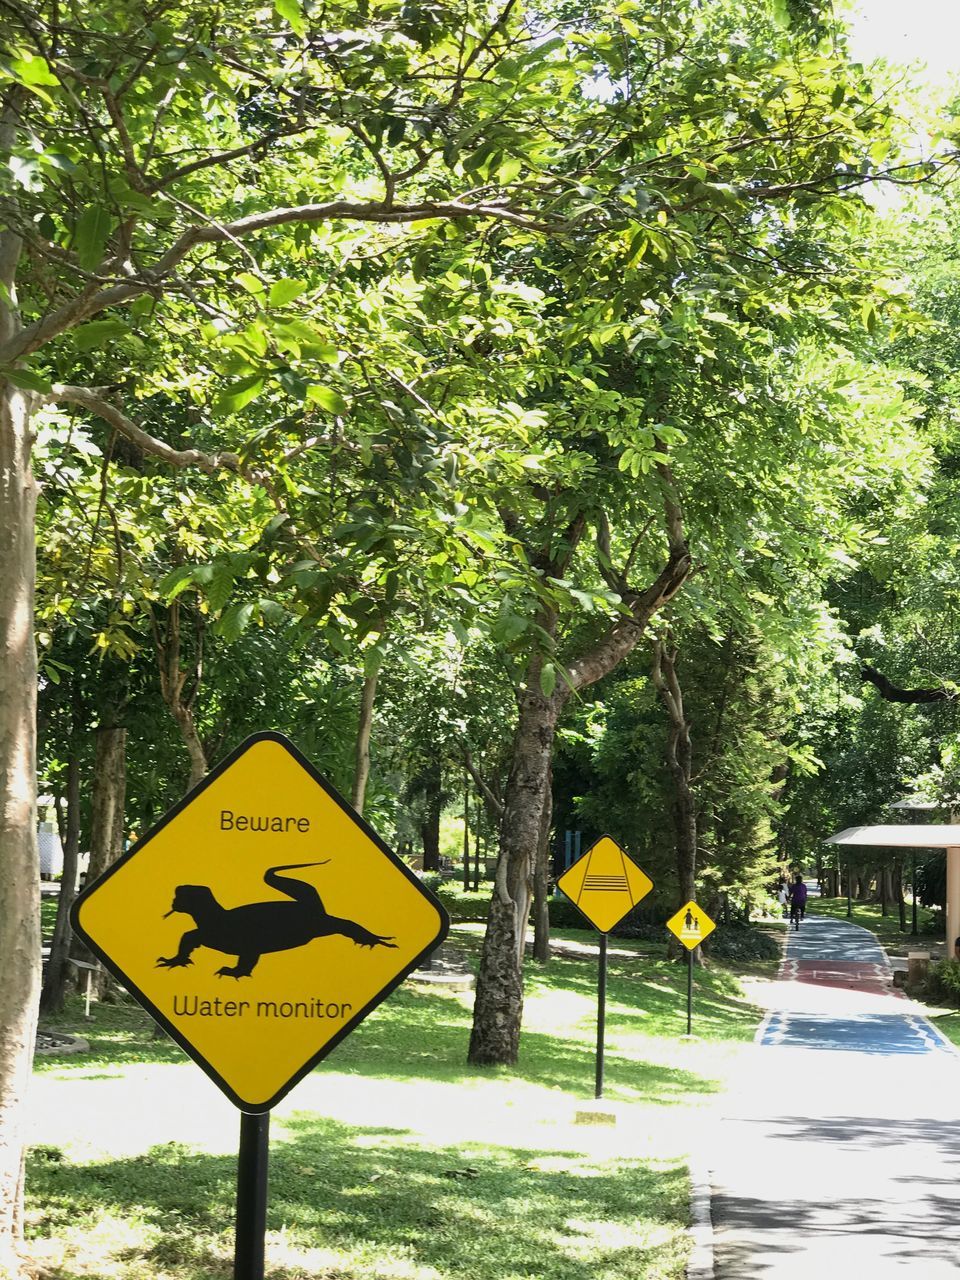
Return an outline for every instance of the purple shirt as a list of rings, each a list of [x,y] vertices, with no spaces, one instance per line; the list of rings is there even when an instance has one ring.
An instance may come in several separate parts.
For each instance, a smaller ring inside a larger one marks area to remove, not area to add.
[[[795,883],[790,886],[790,897],[792,902],[800,906],[804,906],[807,900],[808,894],[806,884],[802,883]]]

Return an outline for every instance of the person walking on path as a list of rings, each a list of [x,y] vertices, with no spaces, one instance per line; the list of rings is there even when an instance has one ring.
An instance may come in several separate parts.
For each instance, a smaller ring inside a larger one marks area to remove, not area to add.
[[[795,930],[799,931],[800,922],[804,917],[808,891],[801,874],[797,872],[794,883],[790,888],[790,922]]]
[[[777,900],[781,910],[782,918],[787,919],[789,912],[789,887],[788,883],[784,878],[779,885],[777,895]]]

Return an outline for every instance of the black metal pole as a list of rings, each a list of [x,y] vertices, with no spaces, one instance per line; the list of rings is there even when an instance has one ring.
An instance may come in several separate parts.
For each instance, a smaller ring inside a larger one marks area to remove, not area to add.
[[[600,938],[598,972],[598,1004],[595,1099],[599,1099],[603,1097],[604,1074],[605,1005],[606,993],[607,959],[607,937],[605,933],[600,933]]]
[[[692,1000],[693,978],[693,949],[691,948],[687,951],[688,957],[687,990],[687,1035],[690,1036],[692,1032]]]
[[[254,1115],[242,1113],[241,1118],[237,1187],[234,1280],[264,1280],[264,1267],[268,1174],[269,1134],[269,1113]]]
[[[912,855],[911,887],[912,891],[912,923],[911,936],[918,936],[917,897],[917,888],[916,884],[917,862],[915,851]]]

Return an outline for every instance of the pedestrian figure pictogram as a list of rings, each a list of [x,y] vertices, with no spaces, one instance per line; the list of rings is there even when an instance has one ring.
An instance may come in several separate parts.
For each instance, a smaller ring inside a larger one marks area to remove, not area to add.
[[[667,922],[666,926],[689,951],[702,943],[717,926],[710,918],[696,903],[691,901],[686,904]]]

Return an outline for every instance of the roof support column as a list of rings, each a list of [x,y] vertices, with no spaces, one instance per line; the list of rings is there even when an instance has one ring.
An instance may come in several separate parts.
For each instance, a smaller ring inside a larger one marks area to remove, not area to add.
[[[960,935],[960,847],[946,847],[946,958],[952,958],[954,954],[954,942]]]

